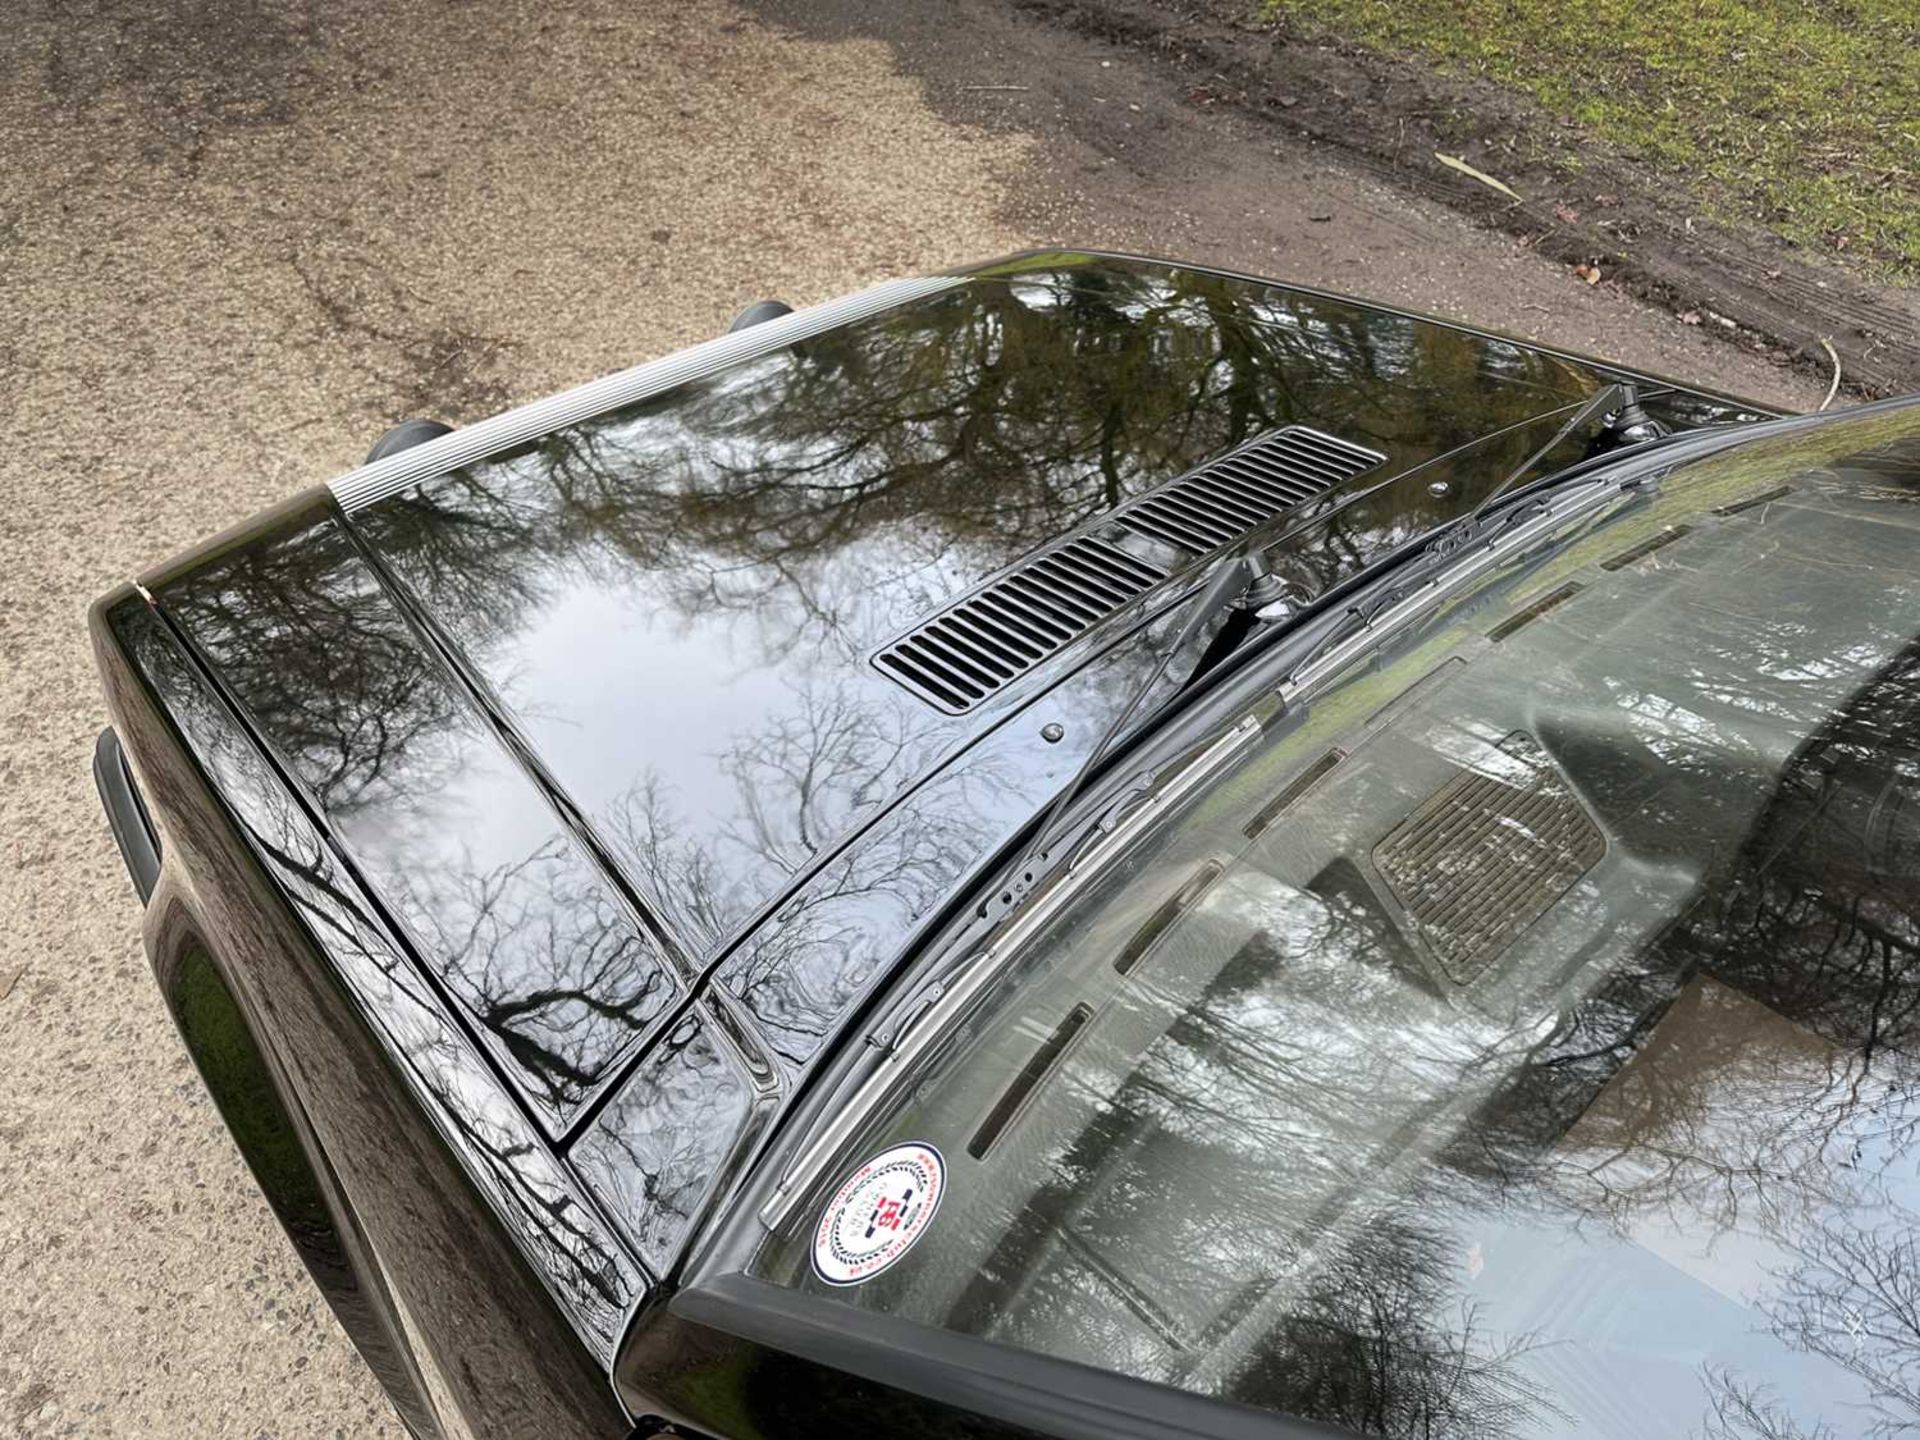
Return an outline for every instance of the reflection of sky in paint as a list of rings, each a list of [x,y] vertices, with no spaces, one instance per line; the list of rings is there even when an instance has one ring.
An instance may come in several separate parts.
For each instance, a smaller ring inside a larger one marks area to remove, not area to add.
[[[487,656],[497,671],[511,677],[504,696],[564,790],[589,809],[602,833],[671,913],[687,903],[670,874],[673,836],[698,836],[714,875],[704,899],[736,920],[850,819],[885,798],[897,784],[926,719],[898,689],[858,670],[843,689],[796,693],[794,675],[765,664],[767,637],[756,633],[752,615],[739,615],[732,626],[704,625],[697,643],[689,643],[688,622],[641,587],[578,585],[564,589]],[[645,825],[635,822],[639,795],[651,787],[654,806]],[[789,717],[770,744],[766,718]],[[700,923],[676,917],[680,933],[698,933]]]
[[[656,768],[658,755],[703,748],[716,758],[740,728],[742,716],[761,713],[784,698],[778,678],[739,659],[725,643],[686,647],[677,643],[678,617],[647,609],[642,597],[582,588],[565,591],[548,610],[530,618],[517,648],[501,661],[515,676],[508,698],[521,707],[524,722],[539,728],[543,757],[562,777],[598,766],[635,776]],[[671,779],[689,806],[703,806],[702,786],[724,782],[709,769],[688,767]]]
[[[390,500],[356,518],[493,689],[688,951],[708,952],[773,895],[826,837],[768,822],[792,801],[779,773],[812,730],[858,710],[873,723],[830,737],[836,786],[815,788],[810,828],[840,835],[963,740],[970,727],[927,709],[867,665],[870,651],[1003,566],[1142,490],[1281,422],[1307,422],[1379,447],[1404,466],[1497,431],[1489,467],[1530,438],[1503,429],[1590,386],[1591,374],[1516,347],[1230,279],[1120,264],[1037,271],[1007,287],[983,281],[761,358]],[[1344,569],[1386,541],[1430,523],[1424,486],[1346,512],[1308,567]]]

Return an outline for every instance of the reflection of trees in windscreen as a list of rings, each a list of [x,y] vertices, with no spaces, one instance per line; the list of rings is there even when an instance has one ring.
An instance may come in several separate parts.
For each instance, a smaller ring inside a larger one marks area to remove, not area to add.
[[[1839,1173],[1864,1155],[1898,1153],[1914,1139],[1917,1055],[1920,1050],[1920,792],[1910,756],[1920,752],[1920,651],[1908,650],[1859,691],[1795,755],[1724,877],[1709,886],[1665,943],[1676,969],[1708,976],[1761,1021],[1689,1027],[1686,1054],[1642,1066],[1640,1131],[1664,1137],[1663,1159],[1647,1180],[1694,1191],[1694,1203],[1730,1225],[1741,1194],[1774,1221],[1835,1203]],[[1721,1204],[1703,1201],[1702,1189],[1719,1190]]]
[[[1402,959],[1368,911],[1352,906],[1332,866],[1319,893],[1279,890],[1241,905],[1240,925],[1259,925],[1220,966],[1211,947],[1234,943],[1228,932],[1167,946],[1136,981],[1141,1000],[1166,1010],[1171,1022],[1126,1081],[1130,1092],[1153,1104],[1164,1125],[1236,1155],[1249,1174],[1259,1174],[1277,1154],[1287,1156],[1288,1185],[1262,1201],[1270,1224],[1282,1213],[1296,1233],[1325,1226],[1325,1213],[1307,1207],[1338,1207],[1423,1170],[1433,1137],[1465,1122],[1473,1095],[1522,1054],[1529,1027],[1456,1010],[1429,988],[1408,982]],[[1175,964],[1182,956],[1213,971],[1199,996],[1188,995]]]
[[[1851,1436],[1890,1437],[1920,1433],[1920,1214],[1881,1196],[1863,1223],[1858,1212],[1837,1210],[1792,1238],[1758,1306],[1773,1334],[1788,1347],[1826,1360],[1861,1384],[1859,1398],[1845,1405]],[[1701,1376],[1709,1399],[1706,1440],[1837,1440],[1839,1433],[1827,1420],[1842,1410],[1831,1393],[1809,1395],[1757,1378],[1710,1366]]]
[[[990,1256],[955,1312],[959,1323],[984,1323],[1011,1293],[1023,1297],[1010,1329],[1024,1336],[1067,1322],[1038,1307],[1071,1304],[1088,1289],[1148,1321],[1151,1338],[1118,1334],[1109,1359],[1270,1409],[1337,1422],[1369,1434],[1416,1437],[1495,1437],[1528,1433],[1551,1408],[1517,1362],[1531,1338],[1486,1335],[1459,1293],[1463,1254],[1452,1234],[1381,1208],[1419,1161],[1382,1129],[1382,1107],[1403,1121],[1407,1104],[1439,1105],[1461,1056],[1411,1053],[1411,1035],[1375,1031],[1384,986],[1396,984],[1386,965],[1332,963],[1304,979],[1297,974],[1315,949],[1341,942],[1323,913],[1306,904],[1295,917],[1269,916],[1281,932],[1253,937],[1217,974],[1198,1001],[1179,1007],[1176,953],[1150,958],[1138,1001],[1181,1013],[1125,1074],[1085,1059],[1065,1077],[1094,1114],[1053,1163],[1047,1185]],[[1331,1021],[1352,1013],[1348,1032],[1335,1034]]]
[[[1915,663],[1904,656],[1853,697],[1796,755],[1739,847],[1715,867],[1690,908],[1649,952],[1622,963],[1562,1021],[1548,1043],[1522,1051],[1460,1010],[1429,1031],[1413,1012],[1434,996],[1409,973],[1403,947],[1335,873],[1316,878],[1305,897],[1267,903],[1260,931],[1195,997],[1179,980],[1179,945],[1164,946],[1135,977],[1141,997],[1178,1015],[1130,1076],[1086,1079],[1087,1096],[1138,1112],[1134,1125],[1091,1127],[1059,1172],[1068,1193],[1120,1188],[1154,1215],[1232,1216],[1234,1232],[1268,1231],[1254,1250],[1283,1257],[1314,1236],[1326,1254],[1276,1296],[1275,1388],[1260,1401],[1369,1428],[1393,1425],[1390,1397],[1419,1386],[1349,1369],[1368,1356],[1410,1357],[1414,1373],[1475,1374],[1475,1345],[1465,1316],[1407,1314],[1409,1288],[1384,1252],[1359,1192],[1421,1196],[1428,1209],[1518,1205],[1633,1228],[1663,1216],[1704,1249],[1733,1228],[1763,1237],[1794,1260],[1760,1306],[1782,1341],[1850,1368],[1875,1395],[1876,1434],[1920,1427],[1920,1267],[1913,1216],[1874,1198],[1873,1181],[1890,1157],[1911,1154],[1917,903],[1911,814]],[[1727,1436],[1820,1435],[1782,1402],[1736,1380],[1714,1390],[1709,1432]],[[1176,1293],[1211,1276],[1257,1273],[1233,1247],[1181,1239],[1137,1279],[1144,1294]],[[1465,1111],[1440,1098],[1446,1080],[1476,1064],[1515,1076]],[[1433,1163],[1404,1165],[1373,1141],[1422,1130],[1444,1141]],[[1495,1368],[1491,1411],[1528,1393]],[[1143,1129],[1178,1135],[1181,1147],[1119,1138]],[[1124,1162],[1085,1149],[1094,1133],[1127,1151]],[[1082,1207],[1056,1223],[1088,1228],[1099,1206]],[[1466,1352],[1435,1361],[1426,1333]],[[1179,1149],[1180,1164],[1146,1167],[1141,1157]],[[1409,1349],[1375,1344],[1379,1335],[1415,1338]],[[1432,1241],[1450,1267],[1460,1258],[1441,1238]],[[1284,1168],[1282,1187],[1260,1177]]]
[[[1256,1357],[1231,1383],[1233,1398],[1264,1408],[1344,1425],[1365,1434],[1420,1440],[1487,1440],[1536,1433],[1554,1407],[1517,1362],[1534,1344],[1528,1337],[1493,1340],[1480,1332],[1472,1305],[1458,1298],[1452,1278],[1461,1267],[1453,1237],[1384,1217],[1365,1226],[1289,1301],[1285,1317],[1261,1339]]]
[[[1860,1379],[1870,1394],[1865,1433],[1876,1437],[1920,1434],[1920,1215],[1896,1203],[1885,1204],[1864,1223],[1858,1214],[1837,1214],[1796,1241],[1789,1267],[1774,1277],[1778,1289],[1761,1304],[1774,1333],[1788,1345],[1824,1358]]]
[[[1648,952],[1624,962],[1569,1014],[1560,1034],[1522,1069],[1447,1155],[1454,1170],[1498,1185],[1505,1200],[1537,1199],[1624,1226],[1643,1216],[1664,1213],[1704,1244],[1733,1227],[1786,1236],[1852,1192],[1863,1157],[1897,1154],[1911,1144],[1920,1110],[1914,1062],[1920,1035],[1920,834],[1912,757],[1920,749],[1920,660],[1911,650],[1881,670],[1796,751],[1737,847],[1712,868],[1687,910]]]
[[[1920,645],[1906,650],[1847,703],[1792,759],[1771,803],[1738,859],[1734,880],[1688,935],[1688,943],[1720,975],[1768,1005],[1873,1060],[1885,1049],[1913,1053],[1920,1038],[1920,766]]]

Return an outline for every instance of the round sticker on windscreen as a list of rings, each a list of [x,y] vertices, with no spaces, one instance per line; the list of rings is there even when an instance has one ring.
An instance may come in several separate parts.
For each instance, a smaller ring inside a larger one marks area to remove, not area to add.
[[[944,1162],[937,1149],[924,1143],[907,1143],[888,1149],[855,1170],[836,1191],[819,1222],[813,1246],[813,1266],[820,1278],[833,1285],[858,1285],[888,1268],[910,1250],[929,1226],[944,1192]]]

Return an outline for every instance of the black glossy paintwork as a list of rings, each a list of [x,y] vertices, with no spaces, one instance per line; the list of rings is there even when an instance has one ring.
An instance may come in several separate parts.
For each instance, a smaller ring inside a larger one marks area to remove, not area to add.
[[[161,875],[146,913],[146,945],[174,1008],[173,980],[197,954],[212,956],[281,1089],[278,1101],[305,1131],[341,1236],[361,1267],[341,1315],[368,1355],[405,1353],[477,1435],[607,1437],[626,1434],[626,1418],[605,1388],[603,1365],[646,1285],[640,1268],[510,1095],[392,938],[376,903],[340,865],[318,830],[149,605],[127,592],[95,609],[95,640],[113,719],[164,841]],[[315,1272],[338,1309],[341,1277]],[[299,1236],[303,1258],[329,1250],[316,1236]],[[423,1390],[399,1398],[418,1417]],[[401,1305],[418,1340],[402,1341]]]
[[[1271,528],[1279,571],[1307,595],[1472,501],[1550,435],[1558,416],[1614,372],[1497,339],[1257,281],[1124,259],[1031,256],[405,490],[348,516],[320,492],[150,579],[153,607],[131,598],[98,620],[107,665],[144,671],[271,885],[281,890],[338,988],[336,1024],[371,1035],[393,1068],[380,1079],[456,1156],[485,1212],[444,1226],[496,1225],[592,1357],[606,1358],[624,1321],[790,1088],[931,915],[1058,790],[1178,628],[1200,559],[969,716],[944,716],[874,670],[871,652],[929,613],[1069,529],[1265,430],[1300,422],[1383,452],[1382,467]],[[1681,424],[1743,417],[1712,397],[1669,393],[1649,407]],[[371,1153],[379,1139],[341,1116],[328,1137]],[[315,1019],[299,1042],[324,1050]]]
[[[1301,421],[1381,449],[1402,469],[1587,393],[1593,373],[1529,351],[1362,309],[1191,273],[1088,266],[971,282],[407,490],[353,521],[448,633],[686,951],[711,955],[822,853],[1046,680],[1023,685],[987,715],[951,721],[900,689],[866,663],[872,650],[1032,549],[1262,431]],[[1505,444],[1483,459],[1489,467],[1526,452]]]
[[[1101,703],[1148,661],[1120,650],[1055,703],[1067,740],[1047,747],[1029,717],[995,729],[1192,581],[1183,575],[972,715],[948,718],[889,681],[868,663],[873,648],[1037,546],[1266,429],[1305,422],[1388,455],[1368,484],[1480,441],[1468,459],[1349,508],[1292,549],[1290,578],[1311,589],[1467,500],[1543,438],[1527,421],[1589,393],[1600,377],[1579,363],[1367,307],[1204,272],[1128,262],[1040,258],[1019,263],[411,488],[350,519],[371,558],[332,515],[313,514],[161,587],[158,596],[325,812],[341,845],[406,926],[413,944],[558,1135],[666,1022],[692,971],[746,937],[723,976],[783,1056],[802,1062],[918,917],[1058,784],[1099,729]],[[1724,406],[1667,400],[1669,416],[1722,419]],[[835,853],[876,819],[880,828],[845,856]]]
[[[718,1033],[712,1017],[697,1008],[652,1048],[618,1096],[570,1153],[571,1161],[627,1227],[647,1264],[664,1274],[756,1110],[764,1110],[768,1092]]]
[[[612,880],[602,872],[441,664],[327,506],[290,517],[281,529],[166,586],[162,602],[295,775],[343,850],[388,905],[438,982],[465,1008],[497,1056],[529,1079],[528,1094],[556,1132],[620,1059],[654,1031],[681,992],[670,963]]]
[[[146,607],[129,602],[116,618],[116,630],[145,677],[156,687],[192,755],[233,808],[234,821],[309,932],[321,940],[337,977],[350,991],[359,1015],[374,1028],[475,1166],[475,1179],[532,1244],[540,1265],[599,1347],[609,1347],[644,1288],[642,1278],[516,1107],[500,1095],[481,1056],[413,975],[413,967],[387,932],[378,908],[339,864],[303,808],[285,793],[266,762],[200,678],[166,628]]]

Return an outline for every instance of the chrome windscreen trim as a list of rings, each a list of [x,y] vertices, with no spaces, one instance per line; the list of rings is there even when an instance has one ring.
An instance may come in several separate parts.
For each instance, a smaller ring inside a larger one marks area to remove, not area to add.
[[[521,443],[636,402],[720,370],[787,347],[805,339],[967,283],[966,276],[938,275],[890,281],[855,295],[822,303],[740,331],[726,333],[669,355],[504,412],[343,474],[328,483],[337,503],[349,515],[386,499],[418,482],[476,462]]]

